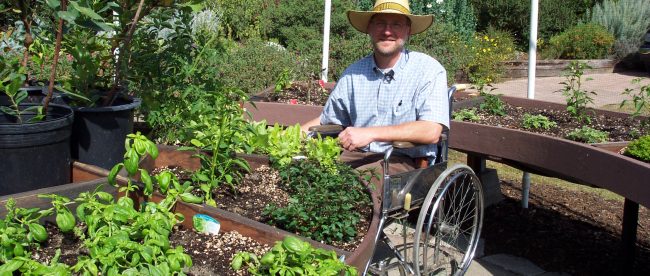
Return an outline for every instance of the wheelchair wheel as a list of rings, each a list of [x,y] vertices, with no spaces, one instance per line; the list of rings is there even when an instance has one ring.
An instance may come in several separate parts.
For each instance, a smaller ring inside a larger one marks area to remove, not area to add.
[[[416,275],[463,275],[473,258],[479,239],[483,218],[483,193],[479,179],[467,165],[456,164],[443,172],[435,181],[424,201],[419,214],[415,231],[413,257]]]

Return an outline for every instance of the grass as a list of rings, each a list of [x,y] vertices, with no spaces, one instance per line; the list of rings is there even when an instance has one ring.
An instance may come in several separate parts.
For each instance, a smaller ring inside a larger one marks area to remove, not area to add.
[[[605,189],[591,187],[567,181],[561,179],[533,174],[531,174],[531,185],[551,185],[561,187],[561,188],[576,191],[580,191],[595,194],[607,200],[614,200],[622,202],[625,198],[615,193]],[[490,161],[486,161],[486,167],[496,169],[500,180],[506,180],[517,183],[521,183],[522,179],[522,171],[513,167],[496,162]],[[466,154],[457,151],[451,150],[449,152],[449,163],[466,163]]]

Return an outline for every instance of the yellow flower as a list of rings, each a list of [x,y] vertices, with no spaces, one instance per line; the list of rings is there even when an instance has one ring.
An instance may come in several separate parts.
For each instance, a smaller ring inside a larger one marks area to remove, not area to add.
[[[485,39],[486,41],[490,39],[489,38],[486,34],[484,37],[484,41]]]

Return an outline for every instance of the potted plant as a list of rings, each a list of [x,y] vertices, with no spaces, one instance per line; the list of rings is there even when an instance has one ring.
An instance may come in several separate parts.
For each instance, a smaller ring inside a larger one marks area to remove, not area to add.
[[[58,105],[50,105],[51,94],[46,97],[42,105],[35,103],[25,103],[29,96],[28,90],[23,89],[27,79],[27,61],[29,57],[29,47],[33,40],[30,32],[31,16],[35,8],[26,1],[15,1],[15,7],[25,28],[24,46],[22,59],[17,55],[0,55],[0,90],[4,96],[3,103],[0,107],[0,153],[5,161],[4,165],[0,168],[0,174],[4,178],[0,182],[0,195],[8,194],[68,183],[71,179],[71,163],[69,143],[74,115],[70,107]],[[53,69],[49,79],[51,83],[56,75]],[[56,67],[57,54],[53,63],[52,68]]]
[[[66,5],[67,0],[60,1],[48,1],[48,5],[60,11],[56,14],[65,20],[67,33],[64,35],[63,50],[70,62],[70,78],[60,79],[62,85],[57,87],[64,95],[65,101],[75,109],[75,121],[73,127],[72,146],[72,155],[74,159],[108,169],[120,161],[124,153],[122,144],[127,134],[133,132],[134,112],[141,104],[141,100],[134,96],[134,92],[127,89],[126,81],[131,61],[131,41],[140,20],[154,9],[171,6],[172,1],[102,1],[91,3],[80,1],[71,1]],[[83,95],[83,98],[76,97],[68,95]]]

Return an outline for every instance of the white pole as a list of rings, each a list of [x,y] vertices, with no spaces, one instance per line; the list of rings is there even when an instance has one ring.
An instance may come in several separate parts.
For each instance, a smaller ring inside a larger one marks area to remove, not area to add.
[[[330,23],[331,7],[331,0],[325,0],[324,24],[323,29],[323,47],[322,49],[323,53],[322,60],[321,79],[325,82],[327,82],[328,70],[329,48]]]
[[[535,88],[536,66],[537,39],[538,25],[538,0],[531,0],[531,13],[530,20],[531,24],[530,26],[529,49],[528,74],[528,93],[527,95],[529,99],[534,99]]]
[[[538,17],[538,0],[531,0],[530,32],[529,43],[528,77],[528,90],[527,97],[530,99],[534,99],[535,91],[536,64]],[[523,172],[522,181],[522,208],[527,209],[528,207],[530,184],[530,172]]]

